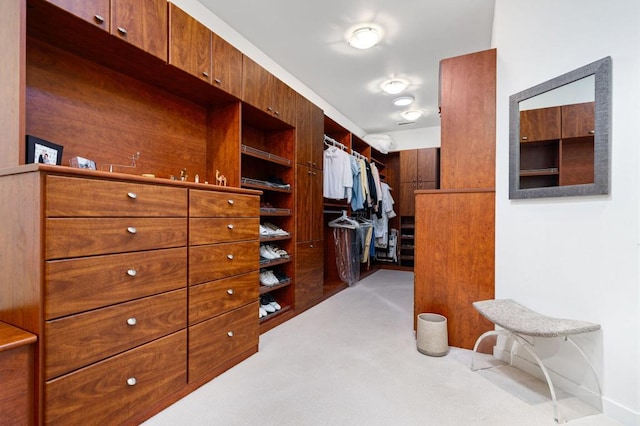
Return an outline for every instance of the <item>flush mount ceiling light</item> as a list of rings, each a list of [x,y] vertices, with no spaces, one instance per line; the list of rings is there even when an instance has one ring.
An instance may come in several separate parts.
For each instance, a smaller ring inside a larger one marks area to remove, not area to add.
[[[389,94],[399,94],[407,88],[409,83],[405,80],[401,79],[392,79],[387,81],[382,84],[382,90]]]
[[[405,95],[407,96],[402,96],[394,99],[392,103],[396,106],[407,106],[413,103],[415,100],[414,96],[410,95]]]
[[[401,116],[406,120],[410,121],[414,121],[421,117],[423,113],[419,110],[409,110],[401,113]]]
[[[368,49],[376,45],[381,39],[381,33],[378,29],[371,26],[363,26],[354,30],[351,34],[348,41],[349,45],[355,48],[360,49]]]

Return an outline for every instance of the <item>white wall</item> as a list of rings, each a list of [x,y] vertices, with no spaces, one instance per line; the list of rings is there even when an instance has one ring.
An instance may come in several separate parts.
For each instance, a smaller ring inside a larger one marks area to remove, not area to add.
[[[512,298],[544,314],[601,323],[603,331],[586,344],[601,346],[594,354],[603,390],[605,413],[627,424],[640,424],[640,277],[639,273],[640,201],[640,150],[640,2],[636,0],[496,0],[493,41],[498,53],[496,204],[496,298]],[[613,69],[610,192],[609,196],[575,197],[562,199],[508,200],[509,96],[605,56],[611,56]]]
[[[394,140],[394,146],[392,151],[396,151],[414,149],[440,147],[441,126],[433,126],[435,127],[430,127],[390,132],[386,133]]]

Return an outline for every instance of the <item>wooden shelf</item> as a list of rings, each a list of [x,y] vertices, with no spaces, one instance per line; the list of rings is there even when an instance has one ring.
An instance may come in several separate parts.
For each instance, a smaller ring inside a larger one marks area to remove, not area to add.
[[[276,285],[270,286],[264,285],[260,285],[259,292],[260,295],[267,293],[283,288],[292,284],[292,280],[290,279],[285,282]]]
[[[246,145],[242,145],[241,150],[242,154],[277,164],[288,167],[292,167],[292,160],[269,153]]]

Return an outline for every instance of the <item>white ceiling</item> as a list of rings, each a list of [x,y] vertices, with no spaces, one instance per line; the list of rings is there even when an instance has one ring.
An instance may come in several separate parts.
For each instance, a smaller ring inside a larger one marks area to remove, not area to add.
[[[367,133],[381,133],[425,127],[438,126],[440,122],[437,108],[439,63],[441,59],[490,48],[494,5],[494,0],[325,0],[321,1],[285,0],[252,1],[248,0],[223,1],[217,0],[197,0],[203,5],[324,100]],[[365,51],[352,48],[346,42],[347,31],[360,23],[375,23],[384,30],[383,40],[375,47]],[[412,94],[416,100],[412,106],[401,108],[393,105],[392,101],[396,96],[385,94],[380,87],[381,83],[392,77],[401,77],[412,83],[403,94]],[[401,110],[418,108],[424,111],[424,116],[413,123],[407,125],[400,115]]]

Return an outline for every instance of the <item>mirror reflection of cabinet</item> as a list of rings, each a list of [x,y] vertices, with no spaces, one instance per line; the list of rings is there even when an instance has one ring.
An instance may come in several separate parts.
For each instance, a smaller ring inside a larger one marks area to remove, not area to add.
[[[576,104],[520,111],[520,188],[531,188],[585,184],[594,183],[594,101]]]
[[[611,95],[611,57],[606,57],[510,96],[509,175],[509,199],[595,195],[603,195],[609,193],[609,151]]]

